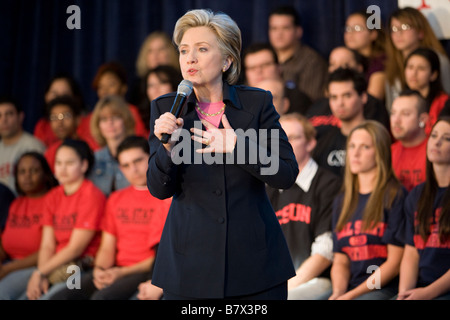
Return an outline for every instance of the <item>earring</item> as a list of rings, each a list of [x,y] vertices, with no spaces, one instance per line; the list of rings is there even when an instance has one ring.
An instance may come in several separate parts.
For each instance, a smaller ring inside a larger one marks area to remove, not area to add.
[[[424,128],[425,125],[423,121],[420,121],[419,123],[419,127],[422,128]]]
[[[225,65],[222,70],[224,71],[222,72],[226,72],[226,68],[227,70],[226,66],[227,65]]]

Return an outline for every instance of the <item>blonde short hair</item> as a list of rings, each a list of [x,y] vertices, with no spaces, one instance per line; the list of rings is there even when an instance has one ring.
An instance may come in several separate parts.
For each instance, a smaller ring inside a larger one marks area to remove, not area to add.
[[[312,141],[312,140],[316,139],[316,136],[317,132],[315,128],[308,118],[307,118],[303,115],[297,112],[292,112],[294,113],[289,113],[281,115],[279,121],[296,121],[302,125],[305,137],[308,142]]]
[[[100,117],[100,112],[106,107],[110,108],[112,114],[120,116],[123,119],[125,128],[125,136],[135,134],[135,122],[133,116],[127,103],[122,96],[113,95],[102,98],[98,101],[92,113],[90,124],[91,133],[94,138],[102,147],[106,145],[106,141],[101,132],[99,127]]]
[[[173,35],[173,40],[176,45],[179,46],[185,32],[191,28],[204,26],[209,28],[216,34],[220,49],[225,56],[229,56],[233,62],[230,67],[223,75],[224,79],[230,84],[234,84],[238,81],[241,69],[241,60],[240,53],[242,46],[241,32],[235,21],[230,18],[227,14],[220,12],[214,13],[208,9],[197,9],[195,10],[190,10],[177,21]]]

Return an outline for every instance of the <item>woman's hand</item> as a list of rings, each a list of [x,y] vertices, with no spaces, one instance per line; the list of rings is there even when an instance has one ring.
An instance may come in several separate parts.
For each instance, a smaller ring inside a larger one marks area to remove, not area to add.
[[[107,269],[103,269],[98,267],[94,268],[93,279],[95,287],[100,290],[109,286],[115,282],[118,279],[122,277],[121,268],[119,267],[112,267]]]
[[[333,291],[331,295],[328,299],[329,300],[348,300],[345,297],[345,292]]]
[[[149,280],[145,282],[140,283],[138,287],[138,291],[137,298],[140,300],[159,300],[163,294],[163,290],[161,288],[154,286],[151,282],[151,280]]]
[[[40,298],[42,294],[47,292],[49,287],[49,283],[47,278],[42,276],[40,272],[37,270],[32,273],[32,274],[28,282],[26,294],[29,300],[36,300]]]
[[[421,288],[416,288],[403,292],[399,292],[397,299],[398,300],[430,300],[432,299],[425,286],[424,288],[420,287]]]
[[[196,152],[201,153],[210,153],[214,152],[219,153],[230,153],[234,150],[236,143],[237,138],[234,130],[229,123],[225,115],[222,115],[222,123],[225,129],[219,129],[209,122],[203,119],[201,120],[203,124],[206,128],[206,131],[199,129],[195,128],[191,128],[191,132],[195,134],[192,137],[193,140],[206,145],[207,147],[203,149],[196,150]]]
[[[172,135],[167,144],[163,144],[167,151],[170,152],[178,139],[177,138],[176,131],[182,128],[184,123],[182,118],[176,118],[171,112],[167,112],[162,114],[159,118],[155,120],[154,130],[154,134],[160,141],[163,134],[167,134]]]
[[[104,269],[99,267],[95,267],[93,271],[93,282],[96,288],[99,290],[103,289],[109,285],[110,281],[109,276],[107,272],[108,271]]]

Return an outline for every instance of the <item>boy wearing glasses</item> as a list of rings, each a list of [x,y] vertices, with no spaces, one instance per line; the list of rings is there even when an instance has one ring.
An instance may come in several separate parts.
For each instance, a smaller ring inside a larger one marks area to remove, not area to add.
[[[51,128],[58,140],[49,146],[45,152],[44,155],[52,171],[54,170],[55,155],[58,148],[62,142],[67,138],[78,139],[77,130],[81,117],[81,108],[75,100],[68,96],[62,96],[56,98],[49,102],[48,107],[49,117]]]

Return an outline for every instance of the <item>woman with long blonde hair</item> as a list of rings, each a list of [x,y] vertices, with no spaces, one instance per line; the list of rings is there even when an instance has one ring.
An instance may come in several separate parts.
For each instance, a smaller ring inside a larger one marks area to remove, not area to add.
[[[331,270],[332,290],[327,296],[330,300],[339,299],[369,299],[379,300],[392,298],[396,293],[396,280],[403,251],[403,238],[399,232],[403,222],[403,202],[406,192],[392,171],[390,148],[391,141],[389,133],[384,126],[374,120],[368,120],[354,128],[348,136],[346,152],[346,166],[342,193],[336,197],[333,206],[332,229],[333,227],[334,259]]]

